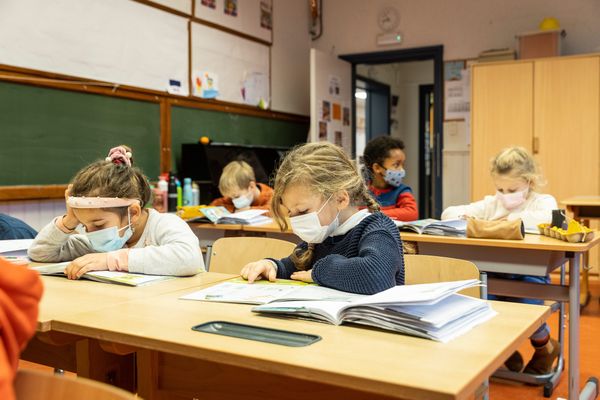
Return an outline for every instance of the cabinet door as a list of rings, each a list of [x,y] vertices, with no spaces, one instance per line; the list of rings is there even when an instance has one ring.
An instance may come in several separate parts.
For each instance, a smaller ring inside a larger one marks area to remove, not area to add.
[[[596,56],[582,58],[543,60],[535,61],[534,110],[534,134],[537,144],[534,153],[548,182],[542,191],[553,195],[559,201],[572,196],[600,194],[600,178],[598,165],[600,122],[600,58]]]
[[[600,151],[600,58],[596,56],[581,58],[535,61],[535,123],[534,135],[539,144],[536,153],[536,157],[548,182],[540,191],[554,195],[560,205],[561,200],[575,196],[600,194],[600,172],[598,157]],[[600,264],[600,254],[596,247],[590,252],[589,264],[596,273]],[[598,229],[598,223],[594,221],[591,228]]]
[[[531,151],[533,134],[533,62],[521,62],[509,64],[474,65],[472,72],[472,127],[471,150],[471,200],[479,200],[485,195],[495,193],[495,188],[490,177],[490,160],[502,149],[509,146],[521,146]]]

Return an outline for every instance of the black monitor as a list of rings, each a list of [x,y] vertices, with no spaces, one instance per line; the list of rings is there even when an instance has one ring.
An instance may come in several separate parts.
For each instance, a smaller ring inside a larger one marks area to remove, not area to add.
[[[223,169],[230,161],[243,160],[253,167],[257,181],[262,183],[269,184],[282,156],[288,151],[288,147],[249,145],[226,143],[212,143],[208,145],[198,144],[182,144],[180,178],[189,177],[200,185],[200,200],[202,204],[207,204],[214,199],[221,196],[217,186]]]

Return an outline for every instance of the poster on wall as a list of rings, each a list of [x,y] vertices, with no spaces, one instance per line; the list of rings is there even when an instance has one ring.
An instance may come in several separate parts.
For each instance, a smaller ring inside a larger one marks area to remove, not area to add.
[[[214,9],[216,8],[216,0],[201,0],[201,5],[202,5],[209,8]]]
[[[267,74],[259,72],[252,72],[247,74],[243,82],[242,92],[242,96],[244,100],[244,103],[253,106],[257,106],[263,109],[267,109],[269,104],[269,82]]]
[[[321,119],[325,121],[330,121],[331,119],[331,109],[330,102],[328,101],[324,101],[322,102]]]
[[[225,14],[233,17],[237,17],[238,13],[238,0],[225,0],[224,5],[224,12]]]
[[[327,122],[323,121],[320,121],[319,124],[319,131],[318,140],[321,141],[326,141],[327,139]]]
[[[271,4],[265,0],[261,0],[260,7],[260,26],[263,28],[270,30],[272,29],[272,13]]]
[[[445,93],[444,100],[444,120],[468,120],[470,116],[470,76],[469,69],[465,69],[465,61],[451,61],[444,64],[445,83],[444,88]]]
[[[218,75],[212,72],[206,71],[194,71],[192,80],[193,92],[192,90],[193,95],[199,97],[203,98],[212,99],[216,98],[219,94],[218,83]]]

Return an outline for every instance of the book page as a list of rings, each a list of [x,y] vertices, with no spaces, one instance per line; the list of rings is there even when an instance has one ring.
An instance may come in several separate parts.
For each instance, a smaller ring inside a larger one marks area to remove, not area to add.
[[[86,273],[83,277],[93,280],[97,280],[102,282],[122,284],[132,286],[138,286],[171,279],[175,277],[169,276],[147,275],[116,271],[91,271]]]
[[[69,261],[65,262],[51,264],[47,264],[36,266],[31,266],[30,269],[34,270],[43,275],[64,275],[65,268],[72,262]]]

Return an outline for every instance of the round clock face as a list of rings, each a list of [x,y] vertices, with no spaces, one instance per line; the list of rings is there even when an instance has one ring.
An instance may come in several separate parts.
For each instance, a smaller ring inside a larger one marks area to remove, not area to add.
[[[379,13],[378,18],[378,24],[381,29],[386,32],[392,31],[398,27],[399,21],[399,16],[398,11],[394,8],[389,7],[384,9]]]

